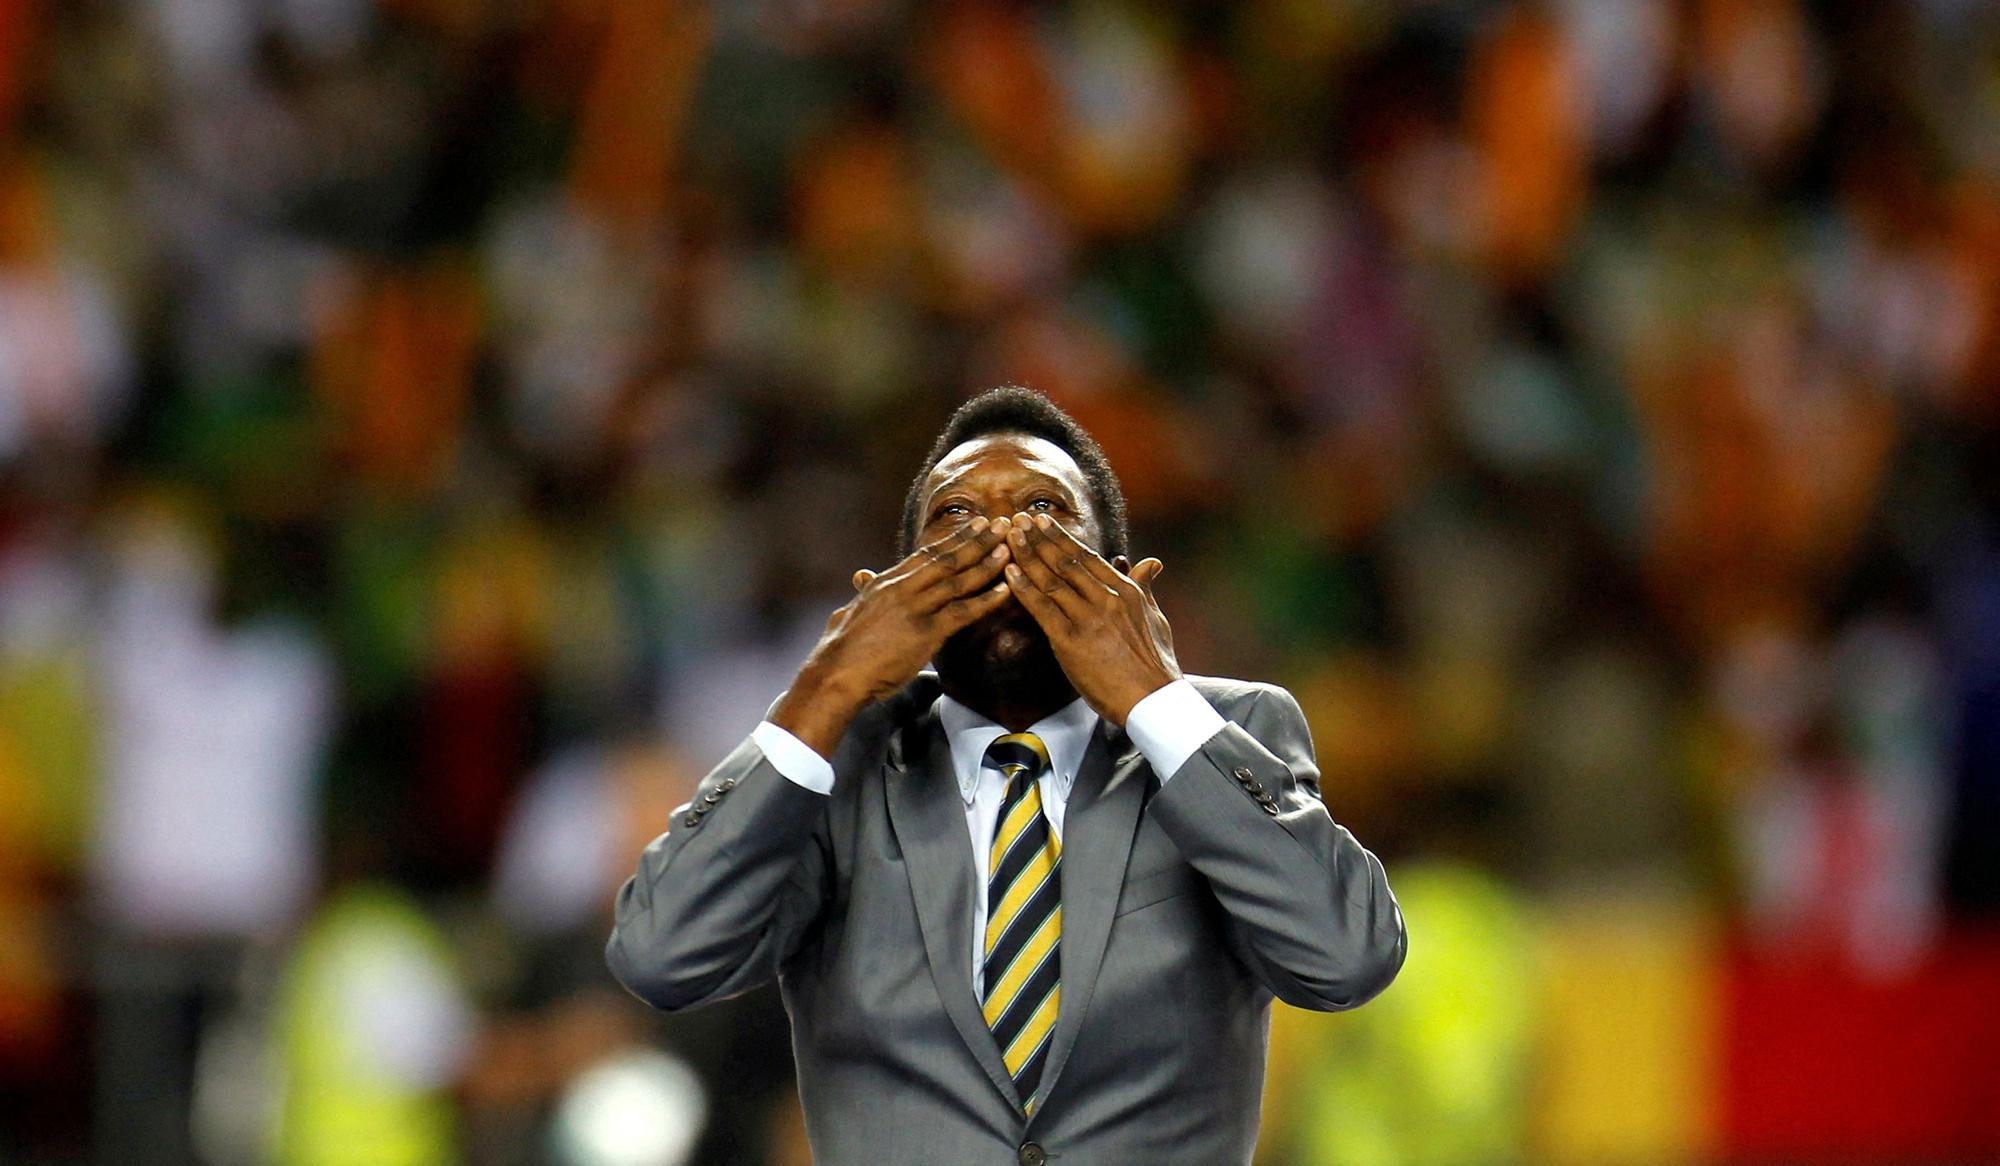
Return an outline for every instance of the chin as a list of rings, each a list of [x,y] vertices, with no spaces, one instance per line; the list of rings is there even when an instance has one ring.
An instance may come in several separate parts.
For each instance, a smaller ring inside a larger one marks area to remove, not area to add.
[[[1045,633],[1017,602],[1013,602],[966,631],[981,630],[985,633],[975,638],[983,642],[982,655],[995,661],[1016,659],[1048,647]]]
[[[996,659],[1005,659],[1051,650],[1046,634],[1025,607],[1016,599],[1010,599],[1006,604],[960,633],[966,639],[981,645],[983,655]]]
[[[950,637],[936,659],[941,672],[956,674],[967,682],[1005,683],[1031,675],[1044,660],[1053,662],[1053,654],[1045,633],[1016,599]]]

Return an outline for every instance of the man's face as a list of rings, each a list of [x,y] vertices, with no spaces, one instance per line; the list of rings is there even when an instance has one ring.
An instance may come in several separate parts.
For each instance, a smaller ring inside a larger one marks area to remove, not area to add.
[[[991,520],[1023,513],[1048,513],[1087,546],[1102,548],[1102,533],[1085,477],[1072,456],[1050,441],[1032,436],[1002,433],[983,436],[959,445],[938,462],[926,480],[915,543],[920,546],[979,516]],[[1046,636],[1018,600],[1011,600],[993,613],[954,635],[939,656],[939,668],[982,666],[1006,671],[1008,665],[1050,652]]]

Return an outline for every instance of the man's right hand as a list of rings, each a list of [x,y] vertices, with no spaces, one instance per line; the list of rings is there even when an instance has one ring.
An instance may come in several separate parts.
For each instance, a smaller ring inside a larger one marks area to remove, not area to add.
[[[893,693],[909,682],[950,636],[1005,604],[1011,593],[1001,573],[1011,554],[1005,538],[1010,525],[1007,517],[989,522],[981,516],[919,549],[886,572],[857,571],[854,580],[858,595],[830,616],[826,630],[790,688],[768,718],[829,760],[854,715],[867,705]]]

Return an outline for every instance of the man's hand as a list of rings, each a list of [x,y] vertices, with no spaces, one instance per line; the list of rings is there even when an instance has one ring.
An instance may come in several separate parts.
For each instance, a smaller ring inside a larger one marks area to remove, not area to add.
[[[1148,557],[1124,574],[1048,516],[1016,515],[1010,537],[1013,561],[1004,565],[1008,583],[1047,635],[1065,674],[1081,696],[1104,718],[1122,727],[1134,704],[1182,675],[1173,652],[1170,629],[1152,594],[1152,583],[1163,569],[1160,560]]]
[[[850,721],[866,705],[889,695],[910,681],[951,635],[1006,603],[1012,588],[999,576],[1011,553],[1005,537],[1012,524],[1006,517],[990,522],[981,516],[916,551],[886,572],[859,571],[854,575],[857,597],[831,615],[825,632],[791,687],[770,713],[771,720],[829,759]]]

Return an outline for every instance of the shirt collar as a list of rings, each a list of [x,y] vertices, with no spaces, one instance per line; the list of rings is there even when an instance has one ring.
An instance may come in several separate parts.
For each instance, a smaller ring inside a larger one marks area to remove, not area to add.
[[[1050,754],[1053,796],[1066,800],[1100,717],[1081,697],[1028,728],[1041,739]],[[1009,730],[946,695],[939,697],[940,718],[950,745],[955,774],[965,804],[971,805],[978,787],[984,755],[991,743]]]

